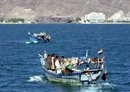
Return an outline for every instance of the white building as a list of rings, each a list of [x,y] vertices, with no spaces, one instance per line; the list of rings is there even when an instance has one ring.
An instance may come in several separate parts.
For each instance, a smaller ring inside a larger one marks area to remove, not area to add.
[[[91,12],[93,13],[91,13],[87,15],[85,15],[85,19],[91,22],[92,23],[99,23],[97,22],[101,23],[99,22],[104,22],[106,18],[105,14],[101,13]]]
[[[84,24],[88,24],[90,23],[86,20],[88,19],[85,19],[85,15],[84,17],[80,17],[81,19],[82,20],[78,21],[79,23]]]
[[[125,23],[130,22],[130,17],[129,17],[123,16],[125,17],[122,17],[116,21],[123,22],[127,22]]]

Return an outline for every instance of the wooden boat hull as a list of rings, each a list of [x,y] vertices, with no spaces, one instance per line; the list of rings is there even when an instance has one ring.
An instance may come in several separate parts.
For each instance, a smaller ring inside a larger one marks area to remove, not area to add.
[[[49,81],[58,83],[62,83],[72,85],[82,85],[82,84],[79,80],[79,76],[75,75],[70,75],[66,76],[60,75],[49,73],[46,71],[44,71],[46,77]]]
[[[30,36],[29,38],[29,42],[32,43],[45,43],[49,42],[49,40],[45,40],[45,39],[42,40],[37,38],[33,36]]]
[[[52,36],[48,35],[48,38],[44,38],[37,36],[38,34],[33,33],[35,34],[31,34],[29,31],[28,33],[29,37],[29,41],[27,42],[26,43],[26,44],[37,43],[42,43],[40,42],[45,43],[50,41],[50,37]],[[43,34],[43,36],[44,36],[44,35]]]

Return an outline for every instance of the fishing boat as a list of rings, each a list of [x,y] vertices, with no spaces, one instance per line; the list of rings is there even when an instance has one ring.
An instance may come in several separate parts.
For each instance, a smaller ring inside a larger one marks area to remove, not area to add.
[[[106,71],[104,71],[105,67],[104,69],[104,63],[102,63],[100,69],[99,67],[91,69],[86,69],[86,65],[84,68],[82,65],[90,60],[90,58],[85,59],[87,58],[85,57],[81,57],[77,60],[79,61],[77,66],[75,67],[77,68],[72,69],[73,72],[67,73],[59,73],[56,71],[49,69],[46,67],[46,63],[48,63],[47,59],[42,55],[39,54],[40,60],[45,76],[49,81],[58,83],[62,83],[72,85],[83,85],[87,83],[87,84],[94,83],[99,79],[102,78],[105,82],[106,78]],[[77,67],[80,67],[82,66],[82,69]],[[67,58],[70,59],[72,60],[72,58]],[[73,58],[74,60],[74,57]]]
[[[29,41],[25,43],[28,43],[26,44],[34,43],[47,42],[49,42],[51,38],[52,37],[48,34],[44,32],[37,33],[31,34],[29,31],[28,33],[29,37]]]

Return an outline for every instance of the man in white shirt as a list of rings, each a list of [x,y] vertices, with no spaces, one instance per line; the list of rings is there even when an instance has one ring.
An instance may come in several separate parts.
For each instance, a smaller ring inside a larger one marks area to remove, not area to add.
[[[56,58],[55,63],[56,69],[56,73],[59,74],[61,73],[61,66],[57,55]]]

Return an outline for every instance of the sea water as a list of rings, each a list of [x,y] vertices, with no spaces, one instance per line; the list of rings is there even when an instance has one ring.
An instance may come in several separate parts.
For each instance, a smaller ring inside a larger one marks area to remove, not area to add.
[[[0,92],[130,92],[130,58],[130,25],[116,24],[110,25],[112,24],[97,24],[93,25],[89,24],[87,25],[73,24],[40,24],[42,25],[37,24],[35,25],[31,24],[25,25],[27,24],[19,25],[10,25],[0,25]],[[85,56],[87,48],[88,50],[88,57],[97,57],[97,51],[99,48],[103,48],[103,54],[105,58],[105,66],[108,72],[106,81],[99,80],[96,84],[85,86],[71,86],[55,83],[49,82],[44,75],[44,73],[38,57],[38,53],[43,54],[44,49],[49,53],[55,53],[59,56],[72,57],[78,57]],[[51,36],[51,40],[49,43],[29,44],[25,44],[29,39],[28,32],[34,33],[43,32],[48,32]]]

